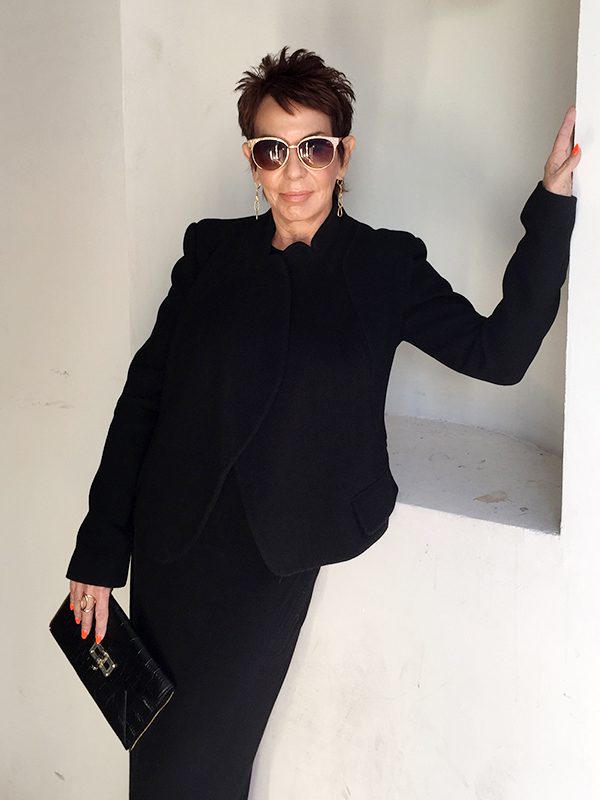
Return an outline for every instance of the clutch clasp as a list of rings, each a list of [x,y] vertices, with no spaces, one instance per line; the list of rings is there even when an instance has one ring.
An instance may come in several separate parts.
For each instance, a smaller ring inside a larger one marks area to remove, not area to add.
[[[100,670],[105,677],[108,677],[117,666],[109,654],[101,644],[95,643],[94,644],[89,651],[94,663],[92,666],[92,670]]]

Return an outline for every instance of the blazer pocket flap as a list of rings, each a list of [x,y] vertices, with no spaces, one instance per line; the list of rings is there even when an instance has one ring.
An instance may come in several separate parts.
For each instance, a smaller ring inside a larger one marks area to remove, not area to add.
[[[390,472],[386,471],[383,475],[352,498],[351,503],[358,522],[364,533],[368,536],[372,536],[378,533],[386,525],[393,510],[398,492],[398,487]]]

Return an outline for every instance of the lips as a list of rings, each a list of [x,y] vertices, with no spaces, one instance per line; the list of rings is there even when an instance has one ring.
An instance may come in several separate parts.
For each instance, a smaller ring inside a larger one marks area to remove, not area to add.
[[[311,195],[311,191],[306,191],[302,192],[294,192],[280,193],[280,196],[285,200],[289,202],[301,202],[307,199]]]

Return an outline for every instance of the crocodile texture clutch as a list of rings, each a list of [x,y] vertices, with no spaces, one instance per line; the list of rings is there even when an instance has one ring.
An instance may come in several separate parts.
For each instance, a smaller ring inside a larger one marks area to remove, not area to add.
[[[50,622],[50,631],[92,697],[126,749],[131,750],[174,694],[174,686],[151,656],[133,629],[127,616],[111,593],[109,601],[109,618],[106,634],[100,645],[82,638],[69,607],[69,595]]]

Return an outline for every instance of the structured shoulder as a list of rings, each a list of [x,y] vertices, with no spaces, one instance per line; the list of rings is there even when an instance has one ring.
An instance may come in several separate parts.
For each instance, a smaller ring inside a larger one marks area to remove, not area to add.
[[[186,230],[184,237],[184,253],[202,258],[214,251],[221,243],[226,242],[231,243],[241,236],[245,235],[250,229],[251,223],[255,221],[253,217],[244,217],[231,219],[205,218],[190,224]]]
[[[382,228],[374,228],[366,223],[356,222],[357,228],[357,236],[355,240],[360,254],[374,256],[379,259],[386,259],[396,263],[399,261],[426,258],[426,248],[422,240],[413,234],[407,231]]]

